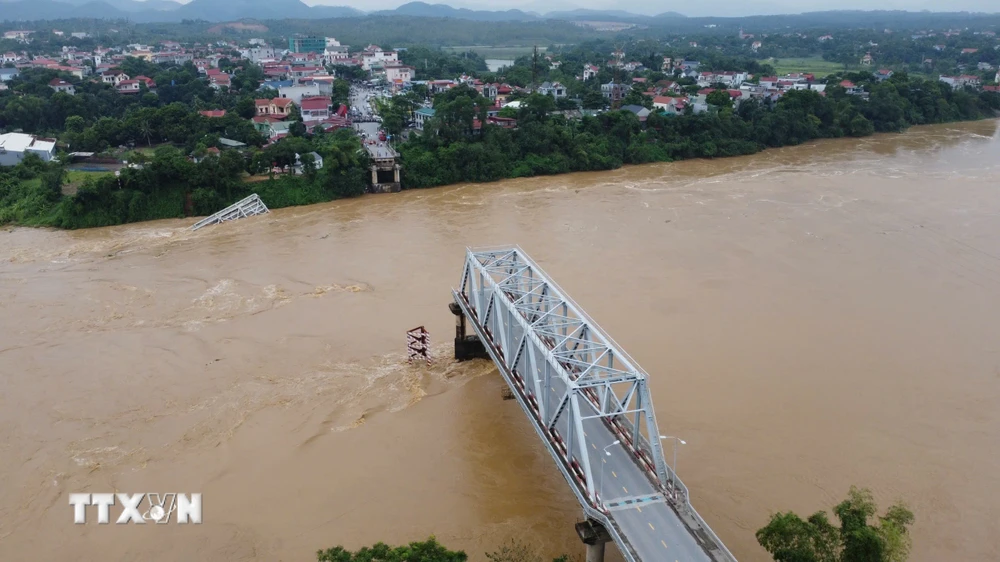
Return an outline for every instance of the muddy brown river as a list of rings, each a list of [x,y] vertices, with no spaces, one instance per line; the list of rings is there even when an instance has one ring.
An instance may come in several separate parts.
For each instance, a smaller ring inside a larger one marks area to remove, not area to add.
[[[192,220],[172,220],[77,232],[14,228],[0,236],[0,560],[314,560],[317,548],[436,538],[477,560],[514,535],[549,555],[583,553],[572,527],[581,510],[518,407],[500,398],[501,379],[488,361],[455,364],[449,359],[453,319],[446,306],[459,279],[466,246],[518,243],[649,372],[661,430],[689,442],[678,451],[678,471],[691,490],[693,503],[741,561],[767,561],[753,534],[778,509],[807,514],[839,502],[852,484],[871,487],[882,507],[901,498],[915,511],[913,562],[1000,560],[1000,201],[1000,135],[991,121],[914,129],[906,134],[819,142],[743,158],[650,165],[614,171],[455,186],[288,209],[191,233]],[[69,492],[202,492],[205,518],[202,525],[74,525]],[[404,332],[420,324],[431,330],[437,362],[429,367],[406,365]]]

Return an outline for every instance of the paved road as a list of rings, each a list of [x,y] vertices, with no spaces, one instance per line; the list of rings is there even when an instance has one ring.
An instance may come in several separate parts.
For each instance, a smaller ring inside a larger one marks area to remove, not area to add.
[[[707,555],[675,513],[663,500],[644,503],[637,507],[610,508],[610,514],[643,562],[693,562],[698,561],[711,562],[711,558]],[[616,499],[661,494],[644,473],[633,461],[622,444],[610,445],[618,438],[597,418],[583,421],[584,432],[591,445],[589,461],[596,480],[598,493],[606,505],[614,503]],[[552,377],[546,416],[556,408],[565,390],[565,385],[561,379]],[[556,427],[565,440],[568,435],[568,417],[565,413]],[[604,454],[605,446],[610,456]],[[580,408],[588,408],[583,403]]]
[[[394,158],[398,155],[389,145],[383,142],[377,142],[373,144],[366,144],[364,145],[366,149],[373,158],[381,159]]]
[[[374,95],[374,89],[370,89],[352,86],[350,94],[350,102],[351,108],[356,108],[366,114],[374,115],[374,108],[371,107],[368,101],[369,96]],[[359,133],[365,133],[368,138],[377,138],[378,132],[381,128],[381,124],[377,122],[355,122],[354,127]],[[352,119],[358,119],[352,115]]]

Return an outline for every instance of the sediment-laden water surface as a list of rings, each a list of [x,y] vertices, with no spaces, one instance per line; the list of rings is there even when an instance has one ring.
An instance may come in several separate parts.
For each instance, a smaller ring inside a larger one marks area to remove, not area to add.
[[[572,527],[580,509],[516,405],[500,400],[500,379],[487,361],[455,364],[448,359],[454,320],[446,308],[468,246],[519,243],[649,371],[661,430],[689,441],[679,452],[679,472],[692,491],[693,502],[741,560],[766,561],[752,534],[777,509],[810,513],[838,502],[851,484],[871,487],[882,504],[904,498],[917,514],[912,561],[1000,559],[1000,409],[1000,139],[995,121],[915,129],[903,135],[819,142],[743,158],[642,166],[607,172],[457,186],[289,209],[192,233],[187,219],[76,232],[12,229],[0,236],[0,560],[311,560],[318,548],[437,538],[479,560],[508,536],[519,536],[551,554],[581,552]],[[203,493],[204,524],[196,526],[74,526],[68,493],[174,491]],[[431,367],[405,365],[405,330],[423,324],[432,332],[438,361]]]

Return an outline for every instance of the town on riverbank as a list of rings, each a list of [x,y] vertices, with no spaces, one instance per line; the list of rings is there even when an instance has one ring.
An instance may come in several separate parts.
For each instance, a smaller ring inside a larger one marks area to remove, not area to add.
[[[702,33],[639,38],[624,34],[572,44],[514,49],[512,59],[487,61],[477,50],[442,49],[413,44],[349,46],[332,37],[301,34],[149,40],[104,25],[100,31],[72,21],[24,28],[6,24],[0,54],[0,222],[78,228],[180,216],[207,215],[255,192],[271,208],[311,203],[366,193],[578,171],[614,169],[627,164],[740,155],[816,139],[901,131],[912,125],[994,117],[1000,109],[1000,41],[989,23],[978,29],[859,30],[850,28],[723,32],[708,26]]]

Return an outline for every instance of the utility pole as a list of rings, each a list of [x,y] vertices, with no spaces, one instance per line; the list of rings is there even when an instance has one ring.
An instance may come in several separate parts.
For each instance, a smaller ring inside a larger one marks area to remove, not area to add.
[[[532,90],[534,91],[537,85],[538,63],[539,58],[537,45],[535,45],[533,49],[532,62]]]
[[[624,59],[624,43],[615,46],[615,51],[614,55],[615,61],[613,84],[611,95],[612,101],[612,109],[615,110],[620,108],[623,95],[622,86],[620,79],[620,74]]]

